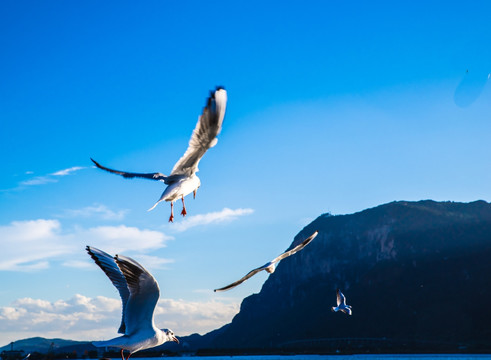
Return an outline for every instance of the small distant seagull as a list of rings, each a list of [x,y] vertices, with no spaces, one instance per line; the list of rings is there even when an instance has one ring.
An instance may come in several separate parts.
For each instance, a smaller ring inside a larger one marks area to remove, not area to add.
[[[231,284],[221,288],[213,290],[216,292],[225,291],[233,288],[237,286],[254,275],[263,270],[267,271],[270,274],[274,272],[276,268],[276,264],[283,259],[292,255],[301,250],[311,242],[317,235],[319,231],[315,231],[313,234],[301,243],[291,250],[285,252],[266,264],[249,272],[249,273],[239,280]]]
[[[337,305],[338,306],[330,308],[335,312],[340,311],[345,313],[349,315],[352,315],[352,308],[350,305],[346,305],[346,298],[343,294],[338,288],[336,292],[337,296]]]
[[[92,342],[95,347],[116,347],[121,348],[121,356],[124,360],[123,349],[130,352],[126,360],[135,352],[161,345],[167,341],[179,342],[170,329],[157,329],[154,324],[154,312],[160,293],[158,284],[154,277],[135,260],[121,255],[112,256],[96,248],[87,246],[86,251],[109,278],[114,286],[118,289],[122,302],[122,320],[118,332],[125,335],[106,341]]]
[[[211,94],[194,130],[190,140],[188,148],[185,153],[174,166],[170,175],[165,175],[159,172],[153,173],[134,173],[110,169],[101,165],[91,158],[94,164],[99,168],[106,171],[120,175],[126,178],[132,178],[136,177],[160,181],[164,182],[168,186],[162,194],[160,198],[148,211],[152,210],[156,207],[158,203],[165,200],[171,203],[171,214],[169,218],[169,222],[173,222],[174,218],[173,211],[173,203],[181,198],[183,206],[181,215],[185,216],[187,214],[183,197],[193,192],[195,199],[197,190],[201,185],[200,180],[196,174],[199,171],[198,166],[199,162],[207,150],[217,144],[217,136],[221,130],[226,108],[227,94],[223,87],[218,87]]]

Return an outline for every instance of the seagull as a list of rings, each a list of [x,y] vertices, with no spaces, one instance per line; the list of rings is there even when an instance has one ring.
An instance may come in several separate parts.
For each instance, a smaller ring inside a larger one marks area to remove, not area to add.
[[[237,286],[254,275],[263,270],[267,271],[270,274],[274,272],[276,268],[276,264],[283,259],[292,255],[303,249],[307,245],[317,236],[318,232],[316,230],[313,234],[291,250],[285,252],[266,264],[251,271],[249,273],[239,280],[234,282],[231,284],[221,288],[213,290],[216,292],[225,291],[233,288]]]
[[[146,269],[133,259],[120,255],[112,256],[96,248],[87,246],[86,250],[95,262],[105,273],[119,292],[122,302],[122,320],[118,332],[123,335],[110,340],[93,342],[95,347],[116,347],[121,348],[121,358],[125,360],[123,351],[128,349],[129,353],[126,360],[135,352],[161,345],[167,341],[179,342],[170,329],[159,329],[155,327],[153,316],[160,292],[157,281]]]
[[[336,292],[337,296],[337,305],[336,307],[332,307],[331,310],[335,312],[340,311],[345,313],[349,315],[352,315],[352,308],[350,305],[346,305],[346,298],[342,292],[341,292],[338,288]]]
[[[199,171],[198,166],[199,162],[207,150],[216,145],[217,141],[217,137],[221,130],[226,108],[227,98],[226,90],[222,87],[218,87],[210,95],[190,139],[188,147],[184,154],[174,166],[169,176],[159,172],[153,173],[136,173],[114,170],[103,166],[91,158],[92,162],[100,169],[129,178],[142,178],[164,182],[167,186],[160,198],[148,211],[152,210],[162,201],[167,201],[171,203],[171,214],[169,218],[169,222],[173,222],[174,218],[173,211],[174,202],[181,199],[183,207],[181,215],[185,217],[187,213],[184,201],[184,197],[192,192],[195,199],[197,190],[201,185],[200,180],[196,174]]]

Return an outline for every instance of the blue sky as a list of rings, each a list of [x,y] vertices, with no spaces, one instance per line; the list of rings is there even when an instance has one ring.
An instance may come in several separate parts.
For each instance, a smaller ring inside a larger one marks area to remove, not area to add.
[[[0,265],[0,346],[21,337],[46,336],[88,340],[115,337],[120,315],[118,293],[85,253],[85,244],[134,257],[148,267],[159,281],[162,292],[157,315],[158,326],[171,328],[179,335],[209,331],[230,321],[244,297],[259,291],[268,274],[260,274],[230,292],[214,294],[211,289],[228,284],[287,249],[298,230],[322,213],[346,214],[391,201],[428,199],[462,201],[491,200],[490,182],[491,85],[490,4],[486,1],[466,3],[436,1],[414,3],[309,1],[300,3],[268,2],[126,2],[3,1],[0,6],[0,148],[3,158],[0,185],[0,237],[4,251]],[[143,180],[126,180],[91,167],[90,156],[107,166],[128,171],[168,173],[183,153],[210,90],[218,84],[228,90],[227,112],[217,146],[207,153],[200,164],[201,187],[195,200],[186,197],[188,217],[168,225],[169,204],[161,204],[151,212],[146,211],[160,197],[164,185]]]

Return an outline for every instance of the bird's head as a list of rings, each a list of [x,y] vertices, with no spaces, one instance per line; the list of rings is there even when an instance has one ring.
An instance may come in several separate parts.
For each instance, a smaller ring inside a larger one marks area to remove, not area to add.
[[[161,329],[162,332],[165,333],[166,337],[167,337],[166,341],[173,341],[179,344],[179,341],[175,336],[172,330],[168,329]]]

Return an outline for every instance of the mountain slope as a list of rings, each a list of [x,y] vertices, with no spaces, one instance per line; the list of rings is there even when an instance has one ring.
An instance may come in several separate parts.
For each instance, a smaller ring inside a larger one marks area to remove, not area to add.
[[[322,215],[301,231],[295,238],[291,248],[318,229],[320,235],[301,252],[282,261],[265,283],[260,292],[244,299],[240,311],[229,325],[209,343],[209,347],[217,349],[251,348],[314,349],[333,350],[339,348],[372,350],[376,351],[413,349],[441,351],[455,351],[461,349],[491,349],[491,251],[491,204],[481,201],[469,203],[438,202],[428,201],[414,202],[394,202],[353,214],[340,216]],[[345,293],[349,304],[353,306],[353,316],[330,312],[330,307],[335,305],[335,290],[338,286]]]
[[[20,340],[14,342],[14,350],[24,350],[25,353],[30,353],[35,352],[46,353],[50,351],[57,352],[62,348],[69,346],[84,345],[88,344],[85,342],[61,339],[57,338],[53,339],[48,339],[40,337],[31,338]],[[11,346],[12,345],[8,344],[0,348],[0,352],[6,350],[10,350]]]

